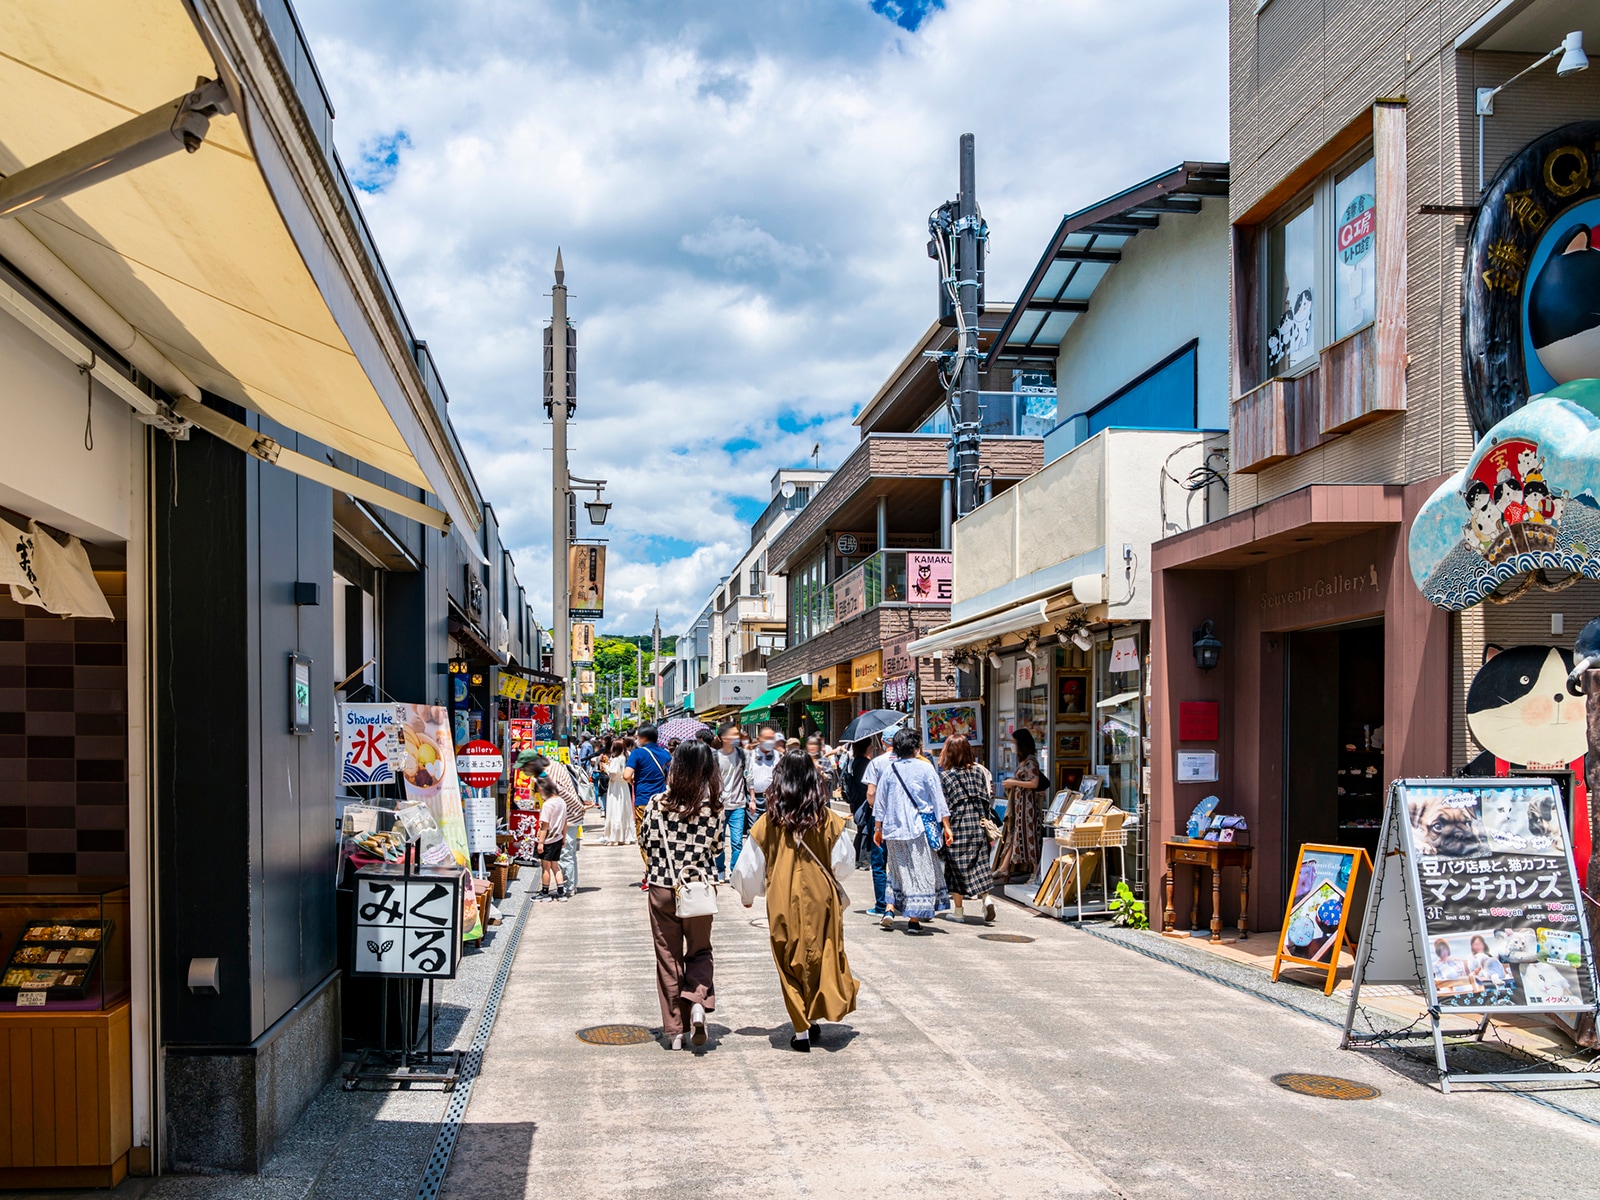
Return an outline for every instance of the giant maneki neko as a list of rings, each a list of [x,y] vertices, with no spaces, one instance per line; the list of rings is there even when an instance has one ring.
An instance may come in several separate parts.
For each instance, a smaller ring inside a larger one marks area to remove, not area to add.
[[[1508,603],[1534,589],[1559,590],[1581,579],[1600,580],[1600,122],[1578,122],[1543,136],[1512,158],[1485,194],[1470,230],[1463,276],[1463,370],[1467,404],[1479,439],[1464,469],[1441,485],[1420,511],[1409,535],[1409,561],[1416,584],[1431,603],[1456,612],[1484,602]],[[1573,649],[1549,645],[1489,647],[1468,692],[1467,726],[1483,753],[1466,768],[1467,773],[1505,775],[1522,771],[1571,772],[1572,841],[1580,878],[1586,875],[1594,840],[1584,778],[1586,743],[1585,702],[1577,681],[1585,665],[1600,666],[1600,622]]]

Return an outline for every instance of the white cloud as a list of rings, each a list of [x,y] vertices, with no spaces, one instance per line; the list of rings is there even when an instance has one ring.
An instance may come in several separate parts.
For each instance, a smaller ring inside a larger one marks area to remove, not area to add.
[[[824,465],[840,461],[858,438],[849,421],[934,315],[934,275],[924,252],[926,213],[954,192],[957,136],[977,134],[979,195],[992,230],[989,295],[1003,299],[1022,283],[1060,215],[1187,158],[1226,158],[1226,9],[1214,0],[1144,0],[1134,60],[1127,4],[1112,0],[952,0],[911,35],[870,11],[866,0],[527,3],[300,0],[300,14],[337,109],[336,138],[350,163],[378,148],[380,190],[362,200],[414,326],[429,342],[452,398],[451,413],[541,619],[549,612],[549,441],[538,396],[551,264],[562,246],[579,336],[579,416],[571,431],[573,472],[610,480],[612,557],[608,630],[641,632],[658,606],[666,629],[676,632],[749,542],[744,513],[764,505],[773,469],[803,463],[820,440]]]

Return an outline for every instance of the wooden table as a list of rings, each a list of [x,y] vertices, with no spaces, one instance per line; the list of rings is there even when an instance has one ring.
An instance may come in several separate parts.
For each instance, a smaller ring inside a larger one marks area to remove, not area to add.
[[[1194,874],[1193,899],[1190,916],[1190,931],[1198,924],[1201,890],[1200,869],[1210,869],[1212,884],[1211,942],[1221,941],[1221,881],[1223,869],[1236,866],[1240,871],[1240,910],[1238,923],[1241,939],[1248,937],[1247,911],[1250,869],[1252,865],[1252,847],[1229,844],[1178,840],[1164,842],[1165,866],[1165,905],[1163,917],[1163,933],[1174,930],[1176,923],[1173,901],[1175,869],[1181,865],[1191,866]]]

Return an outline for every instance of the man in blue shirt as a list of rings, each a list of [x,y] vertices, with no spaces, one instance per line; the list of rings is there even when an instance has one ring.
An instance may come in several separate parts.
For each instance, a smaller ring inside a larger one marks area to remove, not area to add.
[[[654,724],[647,723],[640,726],[637,732],[638,745],[631,751],[625,761],[623,773],[624,780],[633,786],[633,820],[637,837],[641,817],[644,807],[652,797],[666,790],[666,775],[671,759],[669,753],[657,745],[658,730]],[[641,880],[641,890],[648,890],[648,880]],[[642,854],[644,840],[639,839]]]

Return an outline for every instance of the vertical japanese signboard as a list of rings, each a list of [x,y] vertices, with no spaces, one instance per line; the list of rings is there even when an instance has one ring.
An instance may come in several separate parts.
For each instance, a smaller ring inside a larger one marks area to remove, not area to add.
[[[453,979],[457,968],[462,903],[461,872],[423,868],[408,877],[398,865],[385,865],[363,869],[356,875],[354,974]]]
[[[603,617],[605,580],[606,546],[584,544],[571,546],[569,550],[569,616],[576,620],[598,620]]]

